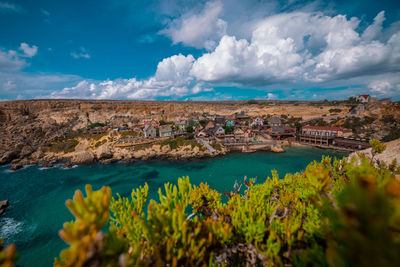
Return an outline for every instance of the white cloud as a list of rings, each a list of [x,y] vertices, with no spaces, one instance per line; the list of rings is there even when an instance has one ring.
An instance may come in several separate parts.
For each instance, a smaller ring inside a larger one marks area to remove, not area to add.
[[[153,99],[164,96],[175,97],[181,97],[190,94],[195,94],[203,91],[201,86],[193,82],[193,78],[188,74],[192,66],[194,59],[192,55],[184,56],[180,54],[164,59],[158,64],[156,74],[152,77],[146,80],[137,80],[136,78],[99,81],[93,81],[83,80],[73,87],[65,88],[61,91],[57,92],[53,92],[49,97],[53,98],[108,99]]]
[[[83,47],[81,47],[78,52],[71,52],[70,55],[74,58],[76,59],[83,58],[89,59],[90,57],[90,55],[87,50]]]
[[[15,50],[4,51],[0,50],[0,73],[5,72],[12,72],[21,70],[23,68],[28,65],[26,61],[25,60],[20,58],[18,54]]]
[[[19,49],[23,51],[23,54],[19,53],[15,50],[9,49],[11,50],[6,51],[6,50],[0,48],[0,73],[9,73],[19,71],[25,67],[29,65],[25,60],[24,58],[30,58],[36,55],[37,53],[38,47],[34,45],[30,46],[29,45],[25,43],[21,43]]]
[[[22,42],[19,48],[23,52],[18,52],[15,50],[7,50],[0,48],[0,94],[6,93],[8,98],[16,98],[17,96],[22,94],[26,98],[31,98],[47,94],[56,88],[64,87],[68,84],[75,83],[83,78],[73,75],[50,74],[40,73],[31,73],[23,71],[25,67],[29,66],[28,60],[37,54],[37,46],[31,46]]]
[[[24,56],[28,57],[32,57],[36,55],[38,50],[38,47],[34,45],[30,46],[26,43],[21,43],[19,49],[23,51],[24,52]]]
[[[400,76],[394,76],[392,77],[383,77],[383,78],[371,81],[368,85],[368,87],[371,91],[371,92],[376,94],[379,96],[399,96],[400,94]]]
[[[301,81],[320,82],[377,73],[384,71],[398,71],[399,57],[392,57],[396,53],[400,55],[400,49],[396,47],[399,42],[400,37],[394,36],[386,44],[374,39],[378,34],[376,30],[383,19],[383,12],[378,14],[373,25],[374,30],[368,28],[364,40],[356,30],[360,21],[355,18],[347,19],[343,14],[332,17],[317,13],[294,12],[275,15],[267,18],[259,23],[253,32],[251,40],[242,39],[238,40],[233,36],[224,35],[215,50],[200,57],[194,62],[191,74],[199,80],[211,82],[230,81],[244,85],[271,84],[279,82],[297,82]]]
[[[169,36],[172,40],[174,44],[181,43],[198,48],[205,48],[209,50],[213,49],[216,43],[226,32],[227,23],[223,20],[219,18],[219,16],[223,10],[222,2],[217,0],[218,1],[211,1],[206,3],[203,10],[198,14],[194,13],[193,10],[170,22],[169,27],[166,29],[161,31],[160,33]]]
[[[54,92],[50,97],[59,98],[89,98],[104,99],[108,98],[151,99],[163,96],[178,97],[203,92],[219,85],[262,88],[267,91],[269,85],[278,85],[289,92],[294,85],[301,88],[302,92],[298,97],[306,98],[304,90],[313,86],[334,88],[338,86],[345,86],[352,82],[358,85],[370,85],[366,91],[395,95],[398,83],[389,80],[390,86],[373,81],[386,81],[384,77],[400,76],[400,32],[395,32],[385,38],[381,28],[384,20],[384,12],[379,12],[372,24],[361,34],[358,30],[360,20],[356,18],[348,18],[344,15],[329,16],[319,12],[291,12],[270,16],[255,23],[250,39],[239,39],[232,35],[223,35],[215,48],[196,59],[192,55],[184,56],[180,54],[162,60],[158,65],[155,75],[146,80],[123,79],[100,81],[83,81],[77,85],[66,88],[60,92]],[[203,11],[198,15],[180,17],[178,26],[170,25],[169,30],[174,42],[185,42],[194,46],[203,46],[210,38],[209,32],[203,31],[202,27],[194,27],[195,24],[201,25],[203,19],[207,18],[214,23],[218,18],[222,8],[220,1],[207,3]],[[354,89],[337,92],[344,96],[349,93],[356,93]],[[272,99],[277,97],[276,91],[270,92],[267,96]],[[192,33],[183,34],[192,27],[196,30]],[[215,5],[216,10],[211,10],[210,5]],[[219,32],[214,27],[213,32]],[[335,93],[333,89],[328,92]],[[323,94],[318,93],[318,98]]]
[[[270,100],[277,99],[277,95],[272,93],[268,93],[267,95],[267,99]]]
[[[13,12],[20,13],[24,11],[24,9],[20,6],[18,4],[6,2],[0,2],[0,12],[3,11]]]
[[[383,26],[382,25],[385,19],[385,13],[386,12],[382,11],[378,13],[378,14],[374,19],[374,20],[373,24],[372,24],[366,28],[362,35],[362,39],[366,41],[370,41],[374,39],[380,35],[382,31]]]

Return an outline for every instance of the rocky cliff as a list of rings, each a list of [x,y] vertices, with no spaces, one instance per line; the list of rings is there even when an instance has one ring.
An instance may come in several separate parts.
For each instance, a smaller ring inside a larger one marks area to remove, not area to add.
[[[167,121],[172,121],[182,118],[195,118],[204,119],[209,115],[229,115],[242,112],[250,116],[259,116],[274,115],[301,118],[305,120],[316,117],[327,118],[332,115],[333,109],[337,116],[347,116],[350,107],[344,103],[304,102],[292,102],[270,101],[253,104],[246,101],[208,102],[149,101],[119,101],[67,100],[28,100],[26,101],[18,101],[0,102],[0,164],[12,163],[17,167],[23,165],[40,161],[44,163],[55,160],[48,153],[49,145],[80,129],[84,129],[93,122],[105,123],[111,127],[119,127],[125,124],[134,124],[143,119],[155,119]],[[384,107],[378,105],[370,109],[366,114],[400,114],[400,108],[397,104]]]

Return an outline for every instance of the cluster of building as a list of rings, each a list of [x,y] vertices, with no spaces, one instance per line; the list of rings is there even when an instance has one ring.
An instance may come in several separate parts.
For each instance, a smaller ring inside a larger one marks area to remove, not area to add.
[[[137,133],[136,139],[150,139],[191,135],[192,138],[200,139],[222,143],[226,145],[258,143],[268,140],[283,140],[294,141],[321,146],[330,146],[339,147],[356,150],[369,147],[368,140],[352,139],[352,130],[340,127],[316,126],[290,127],[283,124],[280,117],[275,116],[264,118],[247,116],[244,112],[227,116],[221,116],[215,115],[203,116],[204,120],[195,119],[179,119],[174,122],[167,123],[153,119],[146,119],[132,127],[124,127],[112,130],[117,131],[133,131]],[[90,130],[94,133],[102,133],[107,131],[107,127],[98,127]]]

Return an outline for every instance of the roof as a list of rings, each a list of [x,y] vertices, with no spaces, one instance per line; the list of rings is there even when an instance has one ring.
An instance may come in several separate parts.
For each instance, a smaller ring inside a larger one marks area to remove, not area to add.
[[[171,126],[169,125],[162,125],[164,126],[160,126],[159,131],[161,133],[172,132]]]
[[[353,131],[350,129],[345,128],[341,127],[337,127],[321,126],[303,126],[302,129],[317,130],[334,131],[351,132]]]
[[[220,126],[218,128],[217,126],[214,130],[214,134],[215,133],[221,130],[225,132],[225,129]]]
[[[143,131],[146,131],[150,129],[150,128],[154,128],[151,124],[147,124],[144,128]]]
[[[281,122],[280,118],[279,118],[275,116],[271,118],[267,121],[270,123],[276,124],[280,124]]]
[[[367,94],[363,94],[365,95],[359,95],[359,96],[364,98],[368,98],[370,96]]]

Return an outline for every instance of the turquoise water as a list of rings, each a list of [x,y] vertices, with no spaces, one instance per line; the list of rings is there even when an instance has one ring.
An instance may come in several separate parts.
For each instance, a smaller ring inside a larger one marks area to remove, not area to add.
[[[235,180],[242,180],[244,176],[251,177],[257,177],[257,182],[263,182],[270,174],[272,169],[276,169],[281,176],[288,172],[302,171],[310,161],[321,159],[322,155],[342,157],[346,154],[313,148],[288,148],[285,153],[259,152],[249,154],[233,153],[223,157],[204,159],[180,163],[164,161],[154,161],[129,163],[118,163],[110,165],[95,165],[85,166],[69,169],[58,167],[47,169],[42,169],[38,166],[31,166],[15,172],[8,171],[9,166],[0,167],[0,200],[7,199],[11,202],[7,211],[0,219],[0,237],[5,237],[6,243],[15,242],[20,256],[18,266],[52,266],[53,260],[66,245],[58,236],[58,230],[62,228],[63,222],[73,219],[65,206],[65,201],[73,196],[75,189],[84,190],[84,184],[91,184],[95,190],[104,185],[110,186],[114,196],[117,192],[124,196],[129,196],[132,189],[148,182],[151,198],[157,198],[157,189],[167,182],[175,182],[178,177],[189,176],[193,185],[205,181],[220,192],[231,190]]]

